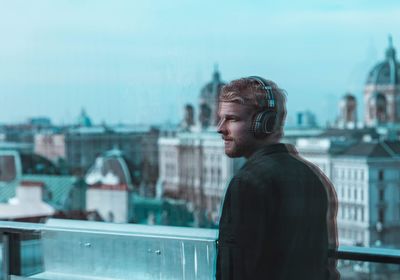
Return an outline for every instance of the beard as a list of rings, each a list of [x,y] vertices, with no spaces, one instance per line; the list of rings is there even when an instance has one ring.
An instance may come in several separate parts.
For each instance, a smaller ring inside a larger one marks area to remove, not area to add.
[[[252,145],[247,141],[242,141],[228,140],[230,141],[225,141],[225,153],[228,157],[233,158],[242,157],[246,157],[246,155],[250,154],[252,150]]]

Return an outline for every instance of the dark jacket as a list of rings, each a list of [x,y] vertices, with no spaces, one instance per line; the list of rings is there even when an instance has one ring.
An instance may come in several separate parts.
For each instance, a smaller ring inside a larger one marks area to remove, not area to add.
[[[290,145],[280,144],[273,144],[265,147],[255,152],[233,178],[228,187],[225,197],[219,227],[218,252],[216,278],[220,280],[243,279],[247,280],[258,279],[338,279],[335,269],[335,262],[328,263],[328,247],[337,247],[336,213],[337,209],[337,202],[334,189],[329,181],[318,168],[299,157],[294,147]]]

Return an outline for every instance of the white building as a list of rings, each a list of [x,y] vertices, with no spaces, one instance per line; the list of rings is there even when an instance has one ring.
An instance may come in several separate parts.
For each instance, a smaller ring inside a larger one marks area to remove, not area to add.
[[[400,240],[400,191],[400,141],[390,141],[352,142],[348,140],[335,140],[327,138],[313,139],[298,139],[297,146],[301,155],[318,166],[330,179],[335,187],[338,196],[339,206],[338,218],[339,244],[344,245],[361,244],[365,246],[377,245],[381,244],[385,246],[400,246]]]
[[[204,210],[206,215],[216,222],[219,218],[219,212],[221,204],[227,184],[234,173],[241,165],[245,161],[242,159],[230,159],[225,155],[223,142],[215,130],[209,130],[200,132],[183,132],[172,135],[160,137],[159,142],[159,157],[160,175],[159,184],[161,184],[164,197],[183,199],[189,202],[192,206],[194,210]]]

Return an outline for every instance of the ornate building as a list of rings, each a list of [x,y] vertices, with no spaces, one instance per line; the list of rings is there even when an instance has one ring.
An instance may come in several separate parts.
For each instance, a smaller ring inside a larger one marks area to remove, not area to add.
[[[199,104],[199,121],[201,128],[205,129],[210,126],[216,126],[219,120],[218,115],[218,100],[221,88],[224,84],[220,79],[220,74],[216,68],[213,74],[212,80],[204,86],[201,90]]]
[[[379,125],[396,124],[400,124],[400,64],[396,58],[396,52],[393,46],[392,39],[393,38],[389,37],[389,45],[386,51],[386,56],[384,61],[379,63],[373,67],[368,76],[364,92],[365,114],[365,124],[370,127]]]

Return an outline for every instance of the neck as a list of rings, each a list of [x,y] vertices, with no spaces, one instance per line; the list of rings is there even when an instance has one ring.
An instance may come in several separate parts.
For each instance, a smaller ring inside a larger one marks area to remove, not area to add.
[[[280,143],[279,140],[277,141],[274,139],[267,137],[268,138],[257,141],[253,147],[253,149],[247,154],[243,156],[247,159],[251,157],[255,152],[265,147],[266,146],[274,144]]]

